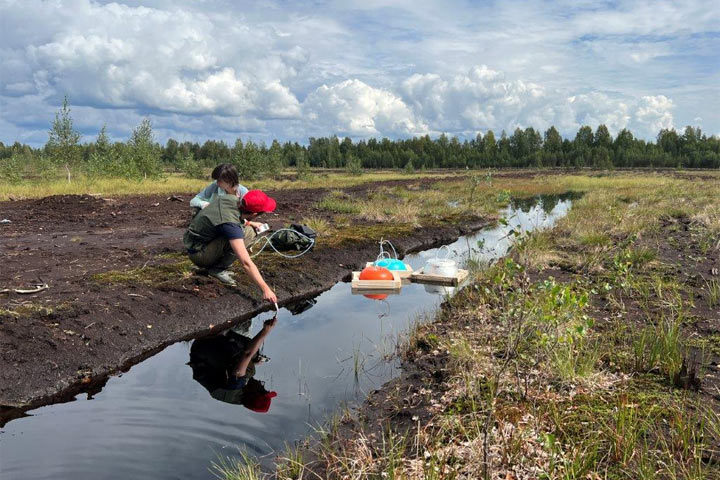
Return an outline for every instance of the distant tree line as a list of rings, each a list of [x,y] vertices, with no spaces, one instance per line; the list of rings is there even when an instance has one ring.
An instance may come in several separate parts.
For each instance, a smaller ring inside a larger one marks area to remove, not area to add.
[[[563,138],[554,126],[542,133],[530,127],[524,129],[518,128],[509,136],[503,130],[498,139],[492,130],[471,140],[460,141],[457,137],[440,136],[433,140],[427,135],[410,139],[372,139],[354,142],[349,138],[340,139],[336,136],[310,139],[308,145],[274,140],[270,145],[237,139],[233,145],[211,139],[202,144],[169,139],[164,146],[155,142],[150,119],[143,120],[126,142],[110,142],[103,126],[94,142],[80,144],[80,134],[74,129],[67,98],[52,124],[47,143],[43,148],[35,149],[17,142],[11,145],[0,144],[0,180],[15,182],[28,177],[51,178],[63,171],[69,183],[77,172],[90,177],[121,177],[139,179],[158,177],[169,171],[181,172],[191,177],[203,178],[207,167],[226,162],[236,164],[242,179],[250,180],[263,176],[277,176],[285,167],[296,167],[299,176],[310,175],[310,167],[343,168],[352,173],[375,168],[401,168],[407,171],[430,168],[462,168],[588,167],[601,168],[629,167],[720,168],[720,137],[704,135],[699,128],[687,126],[681,134],[673,129],[661,129],[655,142],[645,142],[624,128],[614,139],[605,125],[599,125],[594,132],[590,126],[581,127],[573,139]]]

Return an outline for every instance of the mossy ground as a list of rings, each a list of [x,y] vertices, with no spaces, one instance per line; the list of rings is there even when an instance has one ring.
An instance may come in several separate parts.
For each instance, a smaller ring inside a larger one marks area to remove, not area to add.
[[[31,318],[50,319],[57,315],[70,313],[75,307],[72,303],[66,302],[55,304],[33,300],[18,301],[9,301],[0,308],[0,323],[3,317],[11,317],[17,319],[27,319]]]
[[[175,254],[170,255],[166,254],[158,258],[158,260],[169,260],[168,263],[149,265],[137,268],[126,270],[114,270],[93,275],[92,280],[99,285],[116,285],[131,286],[160,287],[165,285],[177,283],[190,277],[194,271],[194,267],[192,263],[185,255]]]

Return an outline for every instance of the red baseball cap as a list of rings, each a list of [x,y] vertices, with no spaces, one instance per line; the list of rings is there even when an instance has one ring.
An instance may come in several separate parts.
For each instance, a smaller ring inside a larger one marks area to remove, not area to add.
[[[250,213],[258,213],[273,212],[276,207],[276,201],[272,198],[268,196],[261,190],[251,190],[246,193],[242,199],[242,211]]]
[[[261,393],[255,393],[247,394],[243,397],[242,402],[245,407],[253,411],[260,413],[265,413],[269,411],[271,403],[271,399],[277,396],[277,393],[273,391]]]

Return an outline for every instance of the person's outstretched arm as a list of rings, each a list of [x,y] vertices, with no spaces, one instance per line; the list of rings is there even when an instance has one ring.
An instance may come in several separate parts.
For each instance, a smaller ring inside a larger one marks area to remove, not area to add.
[[[263,294],[264,299],[272,303],[277,303],[277,299],[276,295],[270,287],[265,282],[256,266],[250,257],[243,239],[231,239],[229,242],[231,247],[236,255],[239,259],[244,269],[261,290]]]
[[[259,349],[262,342],[277,322],[277,317],[272,317],[274,318],[265,321],[262,329],[250,342],[242,354],[238,364],[234,372],[237,377],[245,376],[248,365]]]
[[[190,206],[202,209],[206,207],[209,203],[214,193],[217,193],[217,183],[213,182],[205,188],[193,198],[190,202]]]
[[[190,202],[190,206],[193,207],[202,209],[206,207],[206,206],[210,203],[200,196],[202,195],[201,194],[197,194]]]

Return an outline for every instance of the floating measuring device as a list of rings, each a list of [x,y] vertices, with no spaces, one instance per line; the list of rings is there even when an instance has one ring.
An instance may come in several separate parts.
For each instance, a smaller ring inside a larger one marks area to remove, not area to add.
[[[400,260],[396,250],[390,241],[383,239],[379,241],[380,251],[375,261],[373,262],[367,262],[366,267],[376,266],[377,267],[382,267],[397,273],[400,278],[409,278],[409,277],[413,270],[411,266]],[[385,250],[384,246],[388,246],[390,250]]]
[[[391,271],[395,272],[399,278],[403,279],[405,278],[409,278],[414,271],[411,266],[407,264],[402,264],[406,267],[403,269],[396,268],[392,268],[391,269],[392,265],[388,266],[381,264],[377,262],[367,262],[365,267],[375,266],[379,266],[387,268]],[[396,261],[403,263],[398,260]]]
[[[377,290],[390,290],[401,289],[403,280],[399,277],[398,272],[392,271],[382,267],[376,267],[371,265],[366,267],[362,272],[353,272],[352,277],[351,285],[353,289],[358,290],[376,289]]]
[[[463,282],[467,278],[469,274],[468,270],[458,269],[455,270],[454,274],[432,273],[425,273],[425,267],[420,270],[411,274],[410,280],[415,283],[419,283],[432,285],[451,286],[456,286]]]

